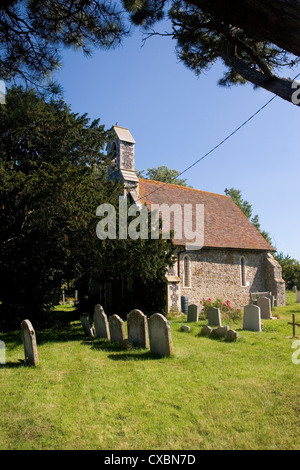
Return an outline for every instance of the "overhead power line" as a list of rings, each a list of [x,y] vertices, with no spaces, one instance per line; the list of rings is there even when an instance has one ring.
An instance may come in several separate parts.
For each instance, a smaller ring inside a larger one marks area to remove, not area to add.
[[[273,101],[278,97],[275,95],[262,106],[244,122],[220,142],[216,145],[214,147],[193,163],[187,167],[177,175],[170,180],[176,179],[181,176],[200,162],[206,158],[216,150],[220,147],[234,135],[251,121],[255,117],[262,111]],[[159,187],[155,189],[142,197],[145,198],[162,188]],[[299,74],[295,76],[293,80],[296,80],[300,76],[300,72]],[[164,184],[169,184],[167,183],[161,182]],[[138,202],[141,198],[137,199]]]

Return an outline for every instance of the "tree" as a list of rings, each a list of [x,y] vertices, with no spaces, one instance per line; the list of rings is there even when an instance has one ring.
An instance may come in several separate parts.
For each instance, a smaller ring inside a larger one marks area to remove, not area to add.
[[[171,22],[173,32],[165,33],[177,40],[177,56],[192,70],[197,74],[213,65],[216,60],[222,59],[228,70],[220,81],[221,85],[229,86],[233,84],[250,82],[256,87],[261,87],[295,104],[300,105],[299,88],[290,78],[278,75],[282,67],[291,67],[299,63],[300,49],[299,29],[300,23],[300,4],[298,0],[260,0],[234,0],[226,3],[222,0],[123,0],[123,4],[130,14],[132,23],[145,26],[150,34],[159,34],[150,30],[155,23],[167,15]],[[94,47],[115,47],[128,33],[123,12],[108,0],[28,0],[8,0],[0,5],[0,77],[5,80],[20,78],[30,84],[37,84],[39,79],[49,78],[51,74],[61,63],[60,51],[64,47],[74,47],[89,55]]]
[[[299,291],[300,288],[300,262],[295,259],[290,257],[289,255],[285,255],[281,252],[275,255],[275,259],[279,262],[282,268],[282,276],[286,283],[287,289],[292,289],[296,285]]]
[[[166,183],[170,183],[182,186],[187,186],[186,181],[188,180],[184,179],[180,179],[177,177],[181,174],[178,170],[172,169],[167,168],[169,167],[164,166],[160,166],[156,168],[148,168],[147,171],[146,175],[146,179],[148,179],[156,181],[161,181]],[[139,177],[144,177],[144,170],[137,172]]]
[[[163,282],[167,265],[170,261],[173,248],[172,240],[118,240],[99,240],[96,235],[96,227],[99,219],[96,215],[96,208],[103,202],[118,206],[118,197],[124,190],[119,182],[106,182],[107,163],[102,151],[106,143],[108,133],[97,119],[90,123],[86,115],[80,116],[71,112],[70,108],[61,100],[47,102],[31,90],[25,92],[20,88],[14,88],[8,91],[6,106],[0,106],[0,226],[0,298],[2,302],[0,313],[0,321],[19,327],[20,321],[29,315],[31,319],[40,320],[42,311],[46,311],[53,305],[54,295],[64,282],[74,278],[83,286],[91,278],[99,282],[106,282],[126,279],[131,276],[140,279],[141,283]]]
[[[60,50],[64,47],[72,47],[90,55],[92,48],[99,47],[107,48],[119,44],[122,37],[127,34],[121,19],[121,14],[109,0],[94,1],[90,0],[70,0],[66,1],[60,0],[8,0],[0,4],[0,43],[1,47],[0,60],[0,78],[6,80],[21,79],[31,86],[37,85],[38,81],[49,77],[61,64]]]
[[[231,2],[202,0],[176,0],[157,2],[157,0],[124,0],[124,4],[131,15],[132,22],[137,25],[143,25],[151,34],[160,34],[152,30],[155,23],[167,15],[171,21],[172,32],[162,34],[171,36],[177,43],[177,55],[184,64],[198,75],[209,68],[220,58],[228,70],[218,84],[225,86],[250,82],[256,87],[261,87],[295,104],[300,105],[300,100],[295,99],[298,95],[292,79],[279,76],[278,71],[284,67],[292,67],[299,63],[300,47],[300,42],[298,33],[300,25],[300,2],[290,0],[280,0],[276,2],[265,0],[259,2],[252,0],[244,0]]]
[[[248,201],[243,199],[242,196],[241,191],[237,189],[233,188],[227,191],[229,196],[237,206],[241,209],[244,214],[251,222],[266,240],[271,246],[272,244],[272,240],[270,234],[265,231],[261,229],[261,226],[259,221],[259,217],[256,213],[253,217],[253,211],[252,206]]]

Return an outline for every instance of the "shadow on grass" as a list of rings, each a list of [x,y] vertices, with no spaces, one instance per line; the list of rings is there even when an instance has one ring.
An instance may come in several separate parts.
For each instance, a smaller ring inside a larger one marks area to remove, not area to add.
[[[25,361],[20,359],[18,362],[7,362],[4,364],[0,364],[0,371],[3,369],[20,368],[20,367],[25,368],[23,367],[30,368],[36,367],[25,363]]]
[[[122,344],[123,343],[111,342],[105,339],[100,339],[86,338],[81,344],[91,345],[91,349],[104,351],[107,352],[115,352],[120,354],[110,354],[107,356],[108,358],[116,361],[141,360],[150,360],[161,359],[160,356],[152,353],[148,350],[139,348],[132,345],[126,350]]]
[[[162,359],[162,357],[158,355],[154,354],[149,351],[143,350],[139,350],[139,353],[137,350],[134,352],[126,352],[122,354],[112,354],[108,355],[108,358],[115,361],[121,361],[140,360],[157,360]]]

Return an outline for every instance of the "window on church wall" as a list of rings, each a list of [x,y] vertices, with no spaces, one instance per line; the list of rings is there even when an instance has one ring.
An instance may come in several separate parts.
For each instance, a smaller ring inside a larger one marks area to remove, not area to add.
[[[242,286],[246,286],[247,285],[246,278],[246,267],[245,258],[243,257],[241,257],[241,262],[240,260],[241,266],[240,265],[241,271],[241,282]]]
[[[191,280],[190,269],[190,260],[189,256],[185,256],[183,260],[183,265],[184,269],[183,276],[183,281],[184,287],[190,287]]]

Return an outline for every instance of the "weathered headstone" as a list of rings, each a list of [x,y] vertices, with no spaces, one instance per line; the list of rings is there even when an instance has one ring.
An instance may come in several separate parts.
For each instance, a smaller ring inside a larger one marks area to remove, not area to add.
[[[122,343],[125,339],[125,333],[124,324],[123,320],[117,315],[115,314],[110,316],[109,316],[108,320],[109,322],[110,340],[114,342],[118,342]]]
[[[0,364],[4,364],[6,363],[5,346],[5,342],[0,340]]]
[[[204,336],[210,336],[211,332],[212,332],[212,328],[210,326],[206,325],[202,327],[201,331],[201,335]]]
[[[98,338],[104,338],[110,340],[110,335],[108,321],[107,317],[104,311],[104,310],[100,304],[96,304],[94,308],[94,312],[93,319],[94,320],[95,336]]]
[[[162,314],[157,313],[150,316],[148,321],[149,333],[150,347],[150,351],[161,356],[171,356],[173,353],[173,347],[172,342],[170,325],[168,321]]]
[[[190,322],[197,322],[199,319],[199,308],[197,305],[193,304],[192,304],[188,306],[187,321]]]
[[[297,291],[296,294],[296,302],[299,303],[300,303],[300,291]]]
[[[292,290],[295,294],[297,291],[297,286],[293,286]]]
[[[225,334],[225,341],[232,342],[237,341],[238,337],[238,333],[234,330],[233,329],[229,329]]]
[[[272,319],[271,302],[270,298],[266,297],[259,297],[257,301],[257,305],[260,309],[261,317],[263,319]]]
[[[180,329],[182,331],[188,332],[192,329],[187,325],[182,325]]]
[[[251,304],[253,305],[248,305],[244,307],[243,325],[243,329],[246,330],[257,331],[261,331],[261,318],[260,309],[258,306]]]
[[[209,307],[207,311],[207,315],[208,323],[210,326],[221,326],[221,318],[220,309],[215,307]]]
[[[36,337],[35,332],[30,321],[28,320],[23,320],[21,324],[21,331],[24,349],[25,358],[25,362],[30,365],[36,366],[39,364],[37,348]]]
[[[229,330],[229,326],[227,325],[225,326],[219,326],[216,328],[212,329],[210,336],[212,338],[218,338],[225,337],[226,334]]]
[[[130,311],[127,317],[128,341],[134,345],[143,348],[149,348],[148,327],[148,323],[146,315],[138,309],[133,309],[135,310]]]
[[[80,317],[81,322],[84,332],[85,336],[89,337],[93,337],[94,335],[94,331],[90,323],[88,314],[82,314]]]

